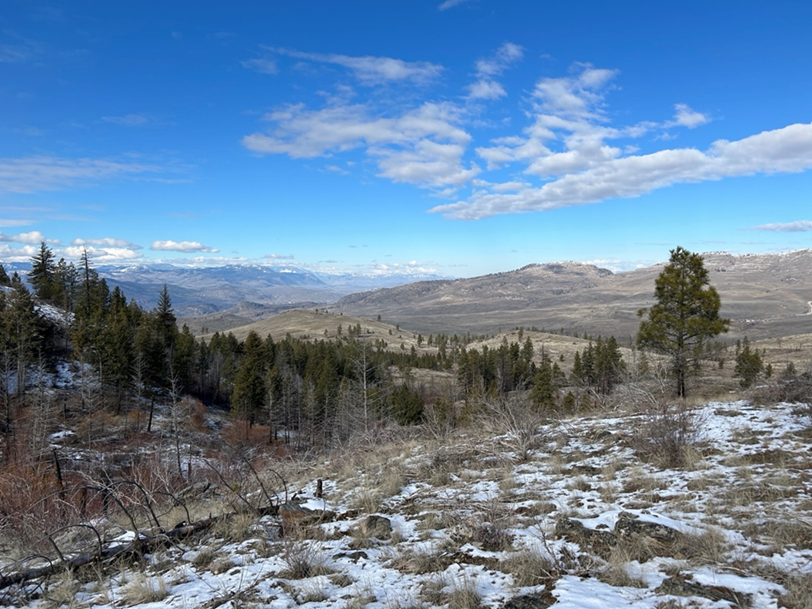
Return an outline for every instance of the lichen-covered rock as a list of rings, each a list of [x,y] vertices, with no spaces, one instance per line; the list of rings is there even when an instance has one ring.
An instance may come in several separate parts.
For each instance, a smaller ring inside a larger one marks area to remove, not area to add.
[[[637,519],[633,514],[626,512],[622,512],[618,517],[613,531],[620,537],[625,538],[637,535],[647,537],[666,544],[674,543],[679,538],[679,532],[671,527],[658,523],[645,521]]]
[[[362,534],[366,536],[384,540],[391,537],[392,530],[391,521],[385,517],[377,515],[369,515],[361,523],[359,528]]]
[[[684,577],[670,577],[665,579],[655,591],[659,594],[688,597],[695,596],[709,599],[713,601],[726,601],[732,603],[734,606],[743,608],[750,607],[752,603],[752,598],[749,594],[738,592],[726,587],[704,585]]]
[[[503,604],[502,609],[546,609],[555,603],[556,599],[547,592],[543,592],[545,593],[521,595],[508,600]]]
[[[616,545],[618,540],[616,535],[611,531],[599,529],[591,529],[587,528],[579,521],[567,518],[562,518],[557,521],[555,529],[555,536],[577,543],[584,549],[588,549],[605,559],[611,553],[611,549]]]

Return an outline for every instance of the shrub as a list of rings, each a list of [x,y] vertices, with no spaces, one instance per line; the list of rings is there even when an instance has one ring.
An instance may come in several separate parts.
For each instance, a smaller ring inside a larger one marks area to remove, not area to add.
[[[635,452],[641,459],[653,462],[664,468],[685,466],[688,457],[687,449],[695,443],[698,425],[695,416],[685,404],[671,405],[663,402],[650,406],[643,415],[643,420],[631,437],[631,445]]]

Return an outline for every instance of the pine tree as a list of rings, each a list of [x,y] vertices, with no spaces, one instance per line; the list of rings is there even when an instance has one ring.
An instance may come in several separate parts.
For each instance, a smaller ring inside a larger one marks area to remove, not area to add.
[[[249,424],[253,425],[264,404],[266,394],[265,379],[265,352],[263,342],[255,331],[250,331],[247,336],[243,345],[243,356],[234,383],[231,411],[237,415],[248,420]]]
[[[41,242],[39,251],[31,259],[31,269],[28,275],[29,282],[32,287],[37,298],[46,301],[53,302],[57,293],[56,276],[56,269],[53,251],[47,246],[45,242]]]
[[[533,380],[533,386],[531,392],[531,400],[535,408],[539,410],[549,410],[555,407],[557,387],[554,371],[549,358],[544,355],[540,364],[537,368]]]
[[[167,351],[171,351],[174,346],[178,336],[177,320],[173,310],[170,296],[166,284],[164,284],[155,310],[157,329]]]
[[[728,329],[730,320],[719,317],[721,302],[717,291],[712,287],[701,256],[678,247],[671,252],[670,260],[655,282],[655,304],[648,311],[648,318],[642,321],[638,334],[638,344],[642,347],[647,347],[671,357],[671,366],[676,382],[676,394],[683,398],[686,394],[686,376],[702,356],[708,341]],[[641,318],[646,314],[646,310],[642,309],[637,313]]]
[[[109,312],[99,334],[100,366],[103,372],[103,381],[113,385],[116,390],[116,405],[120,410],[122,391],[130,383],[134,360],[135,325],[130,318],[130,310],[127,304],[126,298],[118,285],[111,294]]]
[[[737,344],[736,367],[735,365],[734,375],[739,378],[741,387],[746,388],[750,387],[755,381],[763,369],[763,363],[761,355],[757,349],[752,349],[749,340],[746,335],[743,340]]]
[[[0,286],[9,287],[11,286],[11,280],[2,264],[0,264]]]
[[[45,341],[45,324],[35,308],[32,296],[15,273],[12,279],[13,290],[7,295],[3,294],[0,300],[0,327],[2,331],[0,338],[0,350],[5,360],[5,368],[15,369],[16,391],[17,396],[22,396],[25,392],[28,365],[34,362]]]

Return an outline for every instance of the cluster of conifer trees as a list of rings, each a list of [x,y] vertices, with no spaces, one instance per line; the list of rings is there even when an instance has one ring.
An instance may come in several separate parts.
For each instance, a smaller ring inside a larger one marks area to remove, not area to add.
[[[194,395],[209,404],[221,406],[251,424],[268,424],[272,436],[294,430],[311,435],[313,441],[329,440],[386,417],[406,425],[422,420],[424,404],[440,397],[415,382],[407,382],[411,368],[456,371],[457,390],[467,399],[505,396],[509,392],[530,390],[531,401],[538,408],[556,407],[559,388],[568,383],[560,367],[544,353],[536,364],[532,340],[509,343],[506,337],[498,348],[466,349],[473,337],[441,334],[428,337],[427,343],[435,349],[388,349],[385,340],[371,338],[358,324],[333,341],[262,337],[252,332],[241,342],[231,334],[215,333],[209,341],[195,338],[186,326],[179,330],[167,288],[162,288],[156,308],[148,311],[126,297],[119,287],[111,289],[92,267],[85,251],[77,266],[62,259],[57,262],[52,251],[44,242],[33,259],[28,279],[33,295],[18,276],[8,277],[0,265],[0,283],[8,287],[0,294],[0,363],[3,381],[16,378],[13,388],[5,382],[6,412],[10,413],[10,388],[20,397],[26,390],[26,369],[32,365],[49,366],[59,357],[72,357],[93,370],[101,387],[101,406],[119,411],[129,403],[162,396]],[[619,379],[624,365],[615,339],[599,339],[576,357],[571,380],[608,393]],[[50,304],[52,314],[62,316],[62,324],[45,323],[42,312]]]

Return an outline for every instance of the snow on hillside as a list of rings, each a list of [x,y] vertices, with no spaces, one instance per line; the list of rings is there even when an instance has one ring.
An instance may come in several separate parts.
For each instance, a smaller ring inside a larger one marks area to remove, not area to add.
[[[679,464],[669,465],[659,458],[643,459],[630,439],[652,419],[637,412],[566,418],[541,424],[517,417],[493,417],[475,430],[403,438],[335,454],[327,460],[279,460],[278,469],[287,478],[290,495],[277,515],[232,520],[232,529],[218,528],[174,542],[147,555],[143,564],[127,563],[78,581],[68,576],[6,592],[6,601],[29,607],[245,607],[380,608],[446,606],[455,609],[474,607],[530,607],[675,609],[681,607],[809,607],[812,602],[812,453],[810,422],[793,404],[762,406],[742,401],[707,403],[692,414],[698,430]],[[324,496],[317,499],[317,479],[323,480]],[[0,568],[7,575],[12,567],[6,562]],[[122,544],[134,533],[122,531]]]

